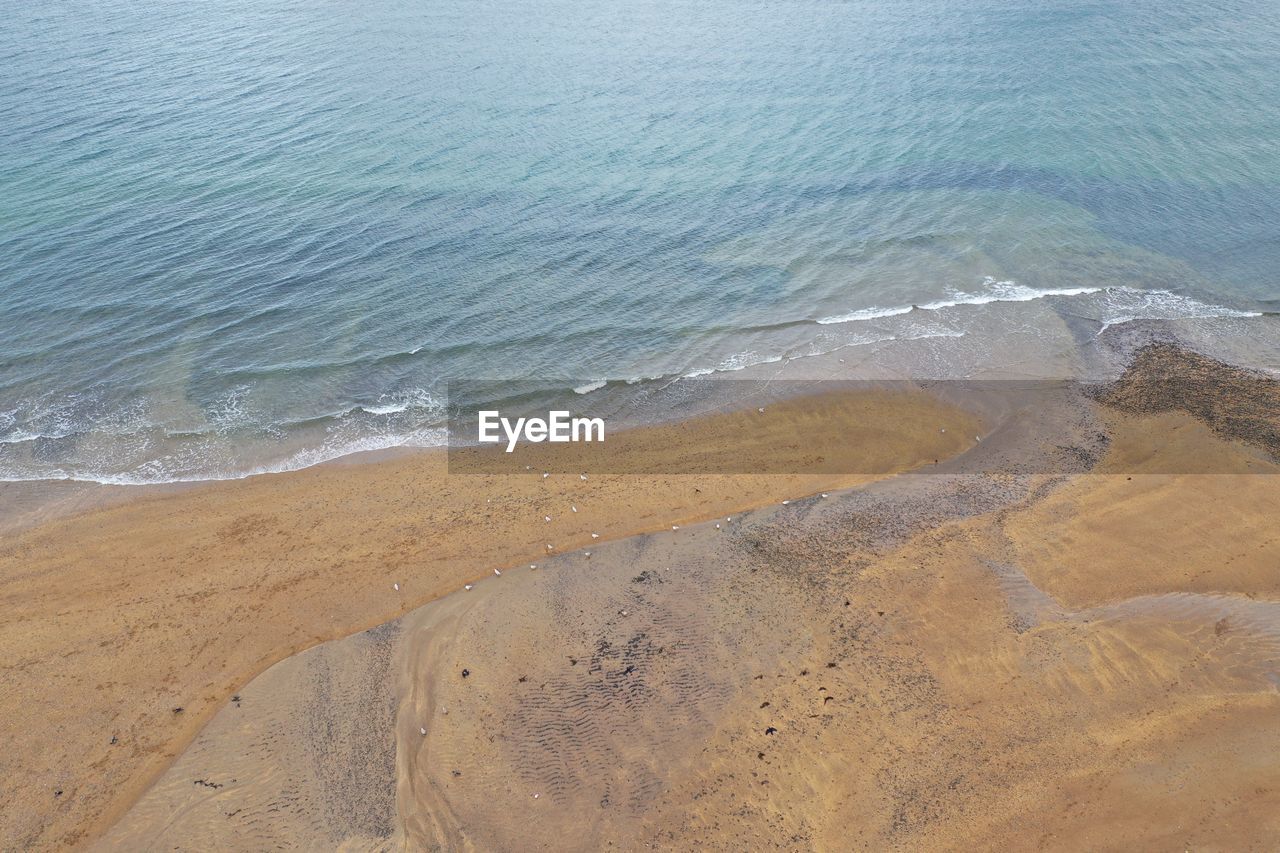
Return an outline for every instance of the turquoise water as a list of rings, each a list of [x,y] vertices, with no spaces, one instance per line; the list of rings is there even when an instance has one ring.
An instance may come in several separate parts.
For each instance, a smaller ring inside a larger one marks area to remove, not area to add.
[[[100,2],[6,4],[0,52],[0,479],[68,478],[131,482],[225,476],[300,466],[362,448],[437,442],[446,379],[497,377],[633,378],[704,373],[888,340],[969,337],[1050,313],[1099,328],[1139,317],[1227,316],[1280,309],[1280,20],[1274,2],[993,2],[642,2],[627,4],[470,0]]]

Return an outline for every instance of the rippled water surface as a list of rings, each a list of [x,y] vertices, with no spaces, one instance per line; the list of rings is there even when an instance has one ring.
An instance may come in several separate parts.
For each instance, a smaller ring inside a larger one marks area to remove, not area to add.
[[[295,467],[363,447],[437,442],[443,382],[449,377],[647,377],[723,370],[869,342],[989,334],[993,315],[1015,324],[1034,305],[1098,328],[1133,318],[1230,315],[1280,309],[1280,19],[1272,2],[946,2],[643,2],[624,4],[472,0],[123,2],[7,4],[0,51],[0,478],[138,481],[232,475],[256,468]]]

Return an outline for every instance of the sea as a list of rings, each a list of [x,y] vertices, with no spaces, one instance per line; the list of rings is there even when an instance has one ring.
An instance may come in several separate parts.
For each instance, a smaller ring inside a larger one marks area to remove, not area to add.
[[[571,403],[608,388],[733,375],[820,357],[853,364],[871,352],[907,377],[949,364],[958,345],[1008,364],[1139,321],[1196,322],[1200,334],[1249,338],[1280,311],[1280,15],[1274,0],[635,0],[625,3],[553,0],[60,0],[5,4],[0,32],[0,480],[140,484],[228,478],[300,468],[362,451],[441,444],[451,381],[485,379],[550,381]]]

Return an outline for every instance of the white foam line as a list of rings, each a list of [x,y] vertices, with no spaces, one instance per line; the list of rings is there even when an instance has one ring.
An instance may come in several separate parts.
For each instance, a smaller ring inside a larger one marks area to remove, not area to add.
[[[601,379],[584,385],[573,388],[574,392],[580,395],[585,395],[602,388],[607,384],[607,380]]]
[[[1103,287],[1085,287],[1046,289],[1036,289],[1008,281],[998,281],[988,278],[986,284],[993,289],[982,293],[958,293],[951,299],[934,301],[917,305],[886,307],[875,307],[857,310],[846,314],[817,319],[817,324],[830,325],[886,318],[906,314],[916,310],[933,311],[967,305],[982,305],[997,302],[1025,302],[1053,296],[1077,296],[1102,292]]]
[[[0,482],[16,482],[63,481],[96,483],[105,485],[140,486],[180,483],[239,480],[263,474],[285,473],[304,469],[360,453],[402,448],[424,448],[444,446],[448,437],[444,429],[434,429],[410,435],[370,436],[335,446],[322,446],[298,451],[279,461],[241,471],[218,471],[195,474],[178,474],[147,476],[134,472],[115,474],[98,474],[69,472],[61,468],[29,476],[14,476],[10,474],[0,474]]]

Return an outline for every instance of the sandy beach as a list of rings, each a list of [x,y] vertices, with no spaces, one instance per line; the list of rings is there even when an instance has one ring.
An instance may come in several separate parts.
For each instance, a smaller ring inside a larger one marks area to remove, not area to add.
[[[444,452],[422,452],[374,462],[341,464],[163,493],[43,524],[6,539],[0,551],[0,604],[8,616],[0,632],[0,715],[23,737],[0,758],[0,772],[8,781],[0,849],[84,844],[101,834],[162,772],[232,695],[267,667],[308,647],[386,622],[481,578],[605,541],[739,513],[745,509],[864,482],[868,477],[838,473],[700,476],[672,474],[579,476],[519,471],[508,475],[449,475]],[[912,467],[960,452],[978,427],[975,417],[921,396],[886,395],[808,399],[635,432],[608,444],[633,470],[647,459],[655,472],[684,471],[709,452],[732,453],[783,469],[882,470],[890,458]],[[857,441],[863,429],[880,440]]]
[[[1059,454],[1070,431],[1083,438],[1076,473],[1005,475],[968,470],[976,451],[961,453],[936,474],[906,474],[720,521],[624,539],[486,581],[350,638],[318,646],[271,668],[227,701],[181,757],[103,839],[102,849],[268,846],[288,838],[310,847],[358,849],[575,849],[673,847],[780,849],[1262,849],[1279,834],[1280,608],[1275,570],[1280,544],[1264,528],[1280,509],[1279,467],[1256,445],[1233,438],[1232,370],[1171,348],[1150,350],[1096,403],[1080,399],[1082,425],[1003,452]],[[1205,370],[1223,392],[1210,415],[1193,416],[1186,395],[1151,380]],[[1108,435],[1101,451],[1092,430],[1100,424]]]
[[[795,470],[839,452],[844,471],[900,459],[901,474],[881,475],[450,475],[434,453],[215,485],[115,506],[38,526],[7,542],[0,559],[5,611],[3,714],[26,733],[2,758],[15,797],[6,804],[4,848],[261,849],[280,843],[318,849],[576,849],[707,846],[716,849],[946,849],[977,845],[1031,849],[1259,849],[1280,834],[1280,621],[1279,540],[1266,526],[1280,514],[1280,481],[1264,424],[1277,422],[1271,384],[1171,346],[1145,349],[1120,382],[1068,401],[1033,430],[990,424],[924,395],[815,396],[639,432],[615,445],[618,453],[697,454],[744,434],[743,454],[794,454]],[[1168,379],[1205,378],[1222,393],[1206,407]],[[849,441],[852,414],[862,429],[897,423],[881,442]],[[1027,473],[993,471],[991,460],[1020,460]],[[794,442],[798,422],[816,444]]]
[[[7,4],[0,41],[0,853],[724,851],[1280,853],[1280,61],[1277,4],[970,0],[963,2],[366,2],[351,10],[289,0]]]

